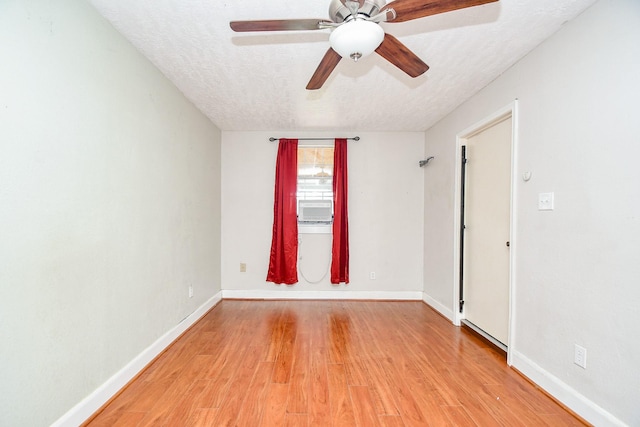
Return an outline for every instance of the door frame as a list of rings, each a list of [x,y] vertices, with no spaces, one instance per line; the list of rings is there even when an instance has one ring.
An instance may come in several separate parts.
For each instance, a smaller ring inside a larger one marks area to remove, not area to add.
[[[510,182],[511,186],[510,203],[510,225],[509,278],[509,311],[507,353],[507,365],[512,366],[512,358],[515,342],[515,325],[516,313],[514,301],[516,280],[514,269],[517,249],[515,229],[516,229],[516,218],[515,211],[517,195],[516,187],[517,167],[518,127],[518,99],[460,132],[456,136],[455,187],[454,202],[454,241],[453,302],[454,324],[459,327],[464,317],[464,307],[462,314],[459,310],[460,289],[461,245],[461,200],[463,187],[461,178],[462,166],[461,148],[469,138],[511,116],[512,129],[511,144],[511,177]]]

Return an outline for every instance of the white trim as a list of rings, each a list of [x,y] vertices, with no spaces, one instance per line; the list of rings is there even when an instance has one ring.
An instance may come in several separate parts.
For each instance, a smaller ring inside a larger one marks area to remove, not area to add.
[[[69,427],[81,425],[107,402],[141,371],[191,326],[212,308],[221,301],[221,292],[219,292],[162,336],[128,363],[120,370],[51,425],[51,427]]]
[[[298,234],[332,234],[333,228],[332,223],[320,224],[310,224],[298,223]]]
[[[510,293],[508,336],[507,363],[510,367],[513,363],[513,357],[511,351],[516,349],[515,329],[516,321],[516,289],[517,285],[516,274],[516,263],[518,247],[517,242],[518,240],[516,231],[517,217],[518,195],[517,186],[519,174],[518,164],[519,130],[518,101],[516,98],[511,106],[512,138],[511,156],[512,168],[511,186],[510,229],[510,269],[509,273]]]
[[[280,290],[222,290],[222,297],[226,299],[289,299],[293,300],[298,299],[333,300],[421,300],[423,292],[419,291],[400,291],[396,292],[386,291],[351,291],[343,290],[321,291],[291,291],[286,289]]]
[[[449,308],[427,294],[423,292],[423,296],[422,300],[428,305],[435,310],[454,323],[455,315],[453,311]]]
[[[456,135],[456,152],[454,194],[454,206],[453,225],[454,237],[453,305],[452,309],[454,314],[453,323],[458,327],[464,317],[464,312],[460,313],[458,309],[459,296],[460,266],[460,200],[462,188],[461,177],[461,146],[471,137],[505,119],[511,117],[512,125],[511,162],[510,227],[509,278],[509,316],[507,346],[507,364],[512,365],[511,351],[515,344],[515,284],[515,262],[517,249],[515,231],[516,214],[515,209],[516,203],[518,129],[518,101],[517,99],[488,116],[463,130]]]
[[[599,427],[624,427],[626,424],[604,409],[599,406],[594,402],[581,394],[567,384],[544,369],[522,354],[516,351],[512,351],[513,367],[559,401],[588,422]]]

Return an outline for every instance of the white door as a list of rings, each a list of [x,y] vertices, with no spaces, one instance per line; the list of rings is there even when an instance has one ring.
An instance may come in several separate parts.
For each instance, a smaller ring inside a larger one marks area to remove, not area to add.
[[[470,137],[466,142],[466,153],[464,203],[464,227],[463,286],[464,316],[467,321],[472,323],[503,344],[507,345],[509,317],[509,254],[510,222],[512,121],[510,117]]]

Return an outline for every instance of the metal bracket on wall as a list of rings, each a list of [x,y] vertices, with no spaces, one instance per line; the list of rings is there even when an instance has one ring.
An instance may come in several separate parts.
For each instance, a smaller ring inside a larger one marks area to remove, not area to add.
[[[432,160],[434,159],[434,156],[431,156],[424,160],[419,161],[419,166],[422,167],[426,165]]]

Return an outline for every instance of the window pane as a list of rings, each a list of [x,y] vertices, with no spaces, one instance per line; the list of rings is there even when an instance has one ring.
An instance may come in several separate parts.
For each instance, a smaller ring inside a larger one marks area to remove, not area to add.
[[[333,155],[334,151],[333,147],[298,146],[298,200],[332,200],[333,196],[332,191],[333,159]]]
[[[297,210],[299,224],[328,226],[332,223],[333,213],[333,193],[332,189],[333,173],[333,162],[334,150],[333,146],[328,147],[298,146],[298,155]]]

